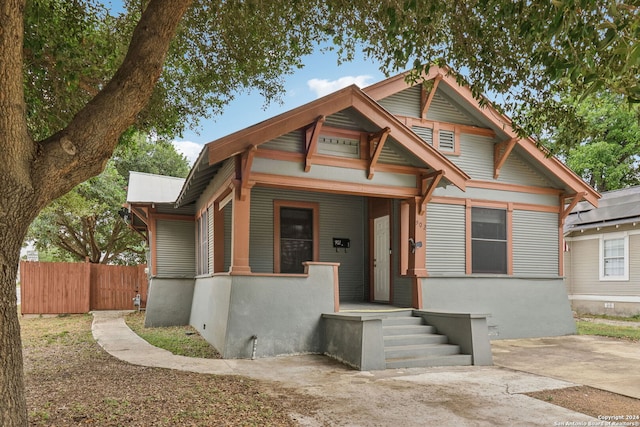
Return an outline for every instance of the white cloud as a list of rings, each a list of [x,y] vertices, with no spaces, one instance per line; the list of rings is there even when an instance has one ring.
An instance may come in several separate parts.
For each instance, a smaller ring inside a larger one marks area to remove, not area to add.
[[[367,86],[373,78],[371,75],[360,75],[358,76],[347,76],[341,77],[336,80],[318,79],[314,78],[306,82],[311,91],[315,92],[317,97],[323,96],[350,85],[355,84],[359,87]]]
[[[203,147],[203,145],[190,141],[173,141],[172,143],[176,150],[177,151],[182,154],[188,159],[190,166],[192,166],[197,159]]]

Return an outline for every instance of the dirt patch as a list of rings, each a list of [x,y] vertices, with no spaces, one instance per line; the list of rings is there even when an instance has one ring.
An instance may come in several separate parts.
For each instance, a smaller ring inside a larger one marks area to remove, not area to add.
[[[578,386],[574,387],[550,390],[530,393],[526,393],[528,396],[578,412],[586,414],[596,418],[600,416],[636,416],[640,417],[640,400],[610,392],[586,386]],[[622,421],[640,422],[639,418],[630,418]]]
[[[286,426],[297,425],[290,413],[310,415],[317,399],[286,390],[274,383],[258,381],[236,376],[219,376],[199,374],[163,369],[134,366],[120,361],[107,354],[96,344],[91,335],[91,316],[69,316],[47,319],[25,319],[21,320],[25,365],[26,396],[31,426],[99,426],[160,426],[263,425]]]

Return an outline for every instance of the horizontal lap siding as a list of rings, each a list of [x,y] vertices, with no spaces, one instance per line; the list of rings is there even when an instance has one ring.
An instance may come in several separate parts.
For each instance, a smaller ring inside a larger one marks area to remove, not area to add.
[[[579,295],[579,294],[613,296],[640,296],[640,235],[629,235],[629,281],[599,281],[599,274],[600,254],[599,237],[583,240],[569,241],[570,255],[566,260],[565,266],[568,279],[568,290],[570,294]]]
[[[513,214],[513,265],[514,275],[536,275],[553,276],[558,274],[558,253],[559,249],[558,230],[558,214],[553,213],[515,210]]]
[[[310,193],[298,191],[287,191],[256,187],[251,192],[250,265],[253,273],[273,273],[274,245],[273,200],[287,200],[319,203],[320,234],[319,239],[320,249],[319,262],[339,262],[340,299],[344,301],[359,301],[363,299],[365,260],[365,238],[366,222],[365,199],[357,196],[335,195],[324,193]],[[350,238],[351,248],[346,250],[342,249],[336,250],[333,246],[333,237]]]
[[[188,221],[157,220],[156,243],[157,263],[156,272],[157,276],[164,277],[194,277],[195,273],[195,231],[194,222]]]
[[[465,229],[465,207],[460,205],[428,204],[427,209],[426,254],[426,264],[429,275],[465,274],[465,252],[466,248]]]
[[[427,115],[427,119],[436,121],[476,126],[479,123],[467,114],[451,99],[440,91],[437,91],[431,102]]]

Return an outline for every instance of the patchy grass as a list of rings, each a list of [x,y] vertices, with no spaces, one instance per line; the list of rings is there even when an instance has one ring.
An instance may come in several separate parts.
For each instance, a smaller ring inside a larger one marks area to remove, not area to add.
[[[640,341],[640,328],[632,326],[622,326],[603,323],[597,323],[586,321],[577,321],[576,323],[579,336],[580,335],[593,335],[617,338],[634,341]]]
[[[191,357],[206,358],[220,358],[220,354],[203,338],[198,333],[192,326],[144,328],[144,313],[140,312],[133,312],[125,317],[126,324],[137,334],[151,344],[169,351],[174,354]]]
[[[628,322],[640,322],[640,313],[629,317],[626,317],[607,315],[581,314],[577,314],[579,318],[585,318],[589,319],[590,318],[610,320]]]
[[[245,426],[253,425],[286,426],[296,425],[289,413],[310,414],[316,404],[314,399],[283,388],[275,384],[234,376],[218,376],[136,366],[117,360],[106,353],[92,338],[91,329],[92,318],[88,315],[21,318],[27,404],[30,426],[173,426],[177,425],[200,426],[222,425]]]

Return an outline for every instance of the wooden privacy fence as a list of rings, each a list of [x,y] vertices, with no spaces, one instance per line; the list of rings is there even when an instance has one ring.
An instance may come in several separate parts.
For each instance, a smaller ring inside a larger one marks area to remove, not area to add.
[[[86,313],[92,310],[113,310],[134,309],[133,298],[140,292],[143,308],[147,298],[147,278],[145,271],[146,265],[130,266],[120,266],[84,263],[40,262],[21,261],[20,266],[21,287],[21,313],[26,314],[43,314]]]

